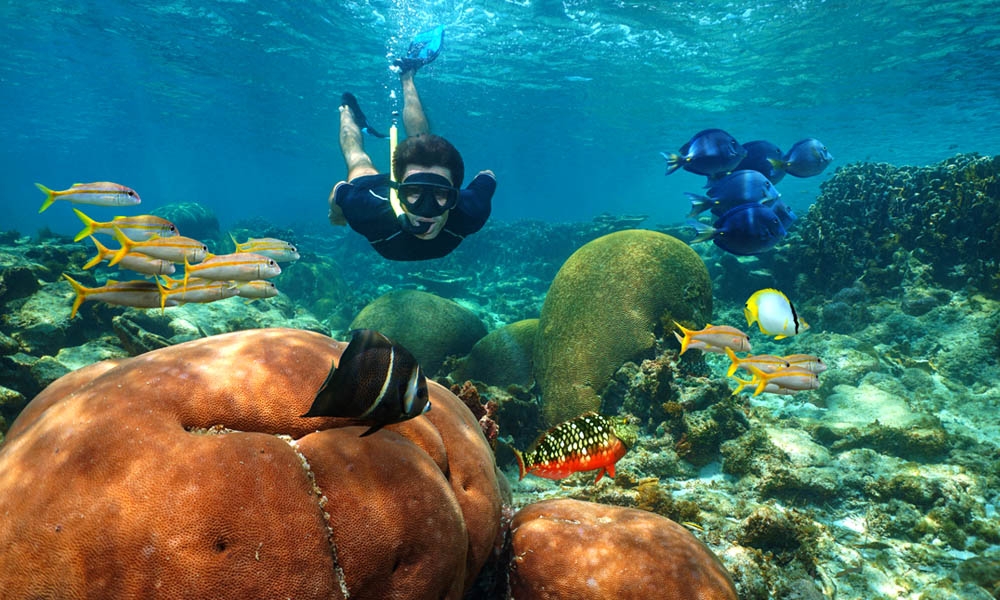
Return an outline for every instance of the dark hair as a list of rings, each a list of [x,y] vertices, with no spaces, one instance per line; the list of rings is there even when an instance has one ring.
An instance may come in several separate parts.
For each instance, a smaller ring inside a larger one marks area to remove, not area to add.
[[[408,137],[398,144],[392,159],[392,168],[397,181],[401,181],[407,166],[413,164],[427,166],[441,166],[450,169],[453,187],[460,188],[464,178],[464,162],[459,152],[452,144],[442,137],[432,134],[422,134]]]

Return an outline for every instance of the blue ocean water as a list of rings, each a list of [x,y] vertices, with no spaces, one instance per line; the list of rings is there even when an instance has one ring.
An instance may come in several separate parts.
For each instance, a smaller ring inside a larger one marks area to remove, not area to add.
[[[0,137],[0,230],[75,232],[80,226],[69,210],[36,213],[43,199],[33,181],[60,190],[77,181],[113,180],[137,189],[149,209],[178,201],[198,201],[215,211],[224,226],[245,217],[262,216],[278,224],[325,223],[328,190],[346,174],[337,143],[337,107],[342,91],[355,93],[372,122],[388,126],[391,112],[400,108],[398,78],[386,68],[414,34],[440,23],[446,26],[445,52],[416,77],[434,131],[451,139],[464,154],[468,173],[492,168],[501,182],[494,203],[494,219],[588,220],[603,212],[648,214],[652,223],[681,222],[688,206],[683,191],[699,191],[701,180],[683,172],[666,177],[659,151],[675,151],[697,130],[720,126],[741,141],[765,138],[786,149],[803,137],[821,138],[835,155],[834,167],[862,160],[924,166],[960,152],[1000,153],[1000,77],[1000,25],[992,1],[915,0],[626,2],[585,0],[272,2],[220,1],[94,2],[0,3]],[[785,180],[779,187],[793,209],[808,206],[833,167],[818,178]],[[370,138],[367,145],[379,167],[388,165],[388,143]],[[111,218],[116,209],[91,208],[95,219]]]

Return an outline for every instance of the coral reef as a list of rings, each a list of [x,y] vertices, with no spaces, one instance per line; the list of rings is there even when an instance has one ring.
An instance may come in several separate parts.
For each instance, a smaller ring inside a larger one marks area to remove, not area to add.
[[[221,242],[219,221],[216,215],[209,209],[200,203],[188,202],[168,204],[153,210],[152,214],[166,219],[175,225],[180,235],[205,242],[229,243],[229,239]],[[219,253],[226,253],[219,247],[215,247],[214,252]]]
[[[454,369],[449,375],[452,380],[470,379],[501,387],[512,385],[530,387],[534,381],[533,364],[533,350],[539,319],[526,319],[493,330],[475,344],[466,356],[458,360]]]
[[[736,590],[716,557],[687,530],[672,521],[645,511],[584,502],[568,499],[559,499],[532,504],[517,513],[512,524],[513,536],[513,561],[511,577],[512,597],[528,599],[554,598],[593,599],[619,598],[624,600],[654,598],[673,600],[696,598],[703,600],[737,599]]]
[[[501,499],[492,454],[475,420],[458,398],[437,384],[428,384],[434,409],[424,417],[388,427],[369,437],[358,437],[363,429],[337,418],[300,419],[344,344],[314,333],[288,329],[267,329],[220,335],[151,352],[141,357],[98,362],[59,379],[32,401],[13,424],[0,451],[0,544],[5,548],[0,587],[13,596],[56,595],[139,597],[154,589],[167,596],[332,598],[437,597],[460,598],[489,556],[499,529]]]
[[[414,290],[398,290],[382,295],[362,309],[351,323],[350,329],[368,328],[377,330],[412,352],[426,373],[432,376],[438,372],[448,356],[467,354],[476,343],[487,334],[486,328],[474,313],[457,303],[426,292]]]
[[[641,230],[628,230],[610,234],[584,245],[567,260],[551,284],[542,308],[534,356],[536,377],[541,389],[545,421],[552,425],[600,407],[600,396],[617,369],[623,364],[653,350],[655,338],[676,320],[701,324],[708,320],[712,310],[711,283],[704,265],[696,253],[681,241],[661,233]]]

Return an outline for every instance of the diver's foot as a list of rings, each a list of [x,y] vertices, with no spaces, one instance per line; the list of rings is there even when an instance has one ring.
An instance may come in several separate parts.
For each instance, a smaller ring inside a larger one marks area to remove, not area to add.
[[[350,110],[354,121],[361,131],[375,137],[386,138],[389,136],[380,133],[371,127],[370,127],[364,114],[359,107],[356,97],[352,93],[346,92],[342,94],[342,100],[341,105],[346,107]]]
[[[420,58],[403,57],[394,60],[391,69],[395,72],[401,75],[408,72],[416,72],[422,66],[431,62]]]

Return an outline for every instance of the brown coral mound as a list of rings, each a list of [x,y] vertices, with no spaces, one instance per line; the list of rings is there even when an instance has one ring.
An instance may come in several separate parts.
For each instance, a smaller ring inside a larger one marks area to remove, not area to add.
[[[272,329],[226,334],[162,349],[131,359],[99,363],[64,376],[35,398],[12,426],[0,453],[0,543],[3,552],[0,587],[9,597],[112,598],[340,598],[460,598],[487,558],[499,527],[500,496],[492,454],[473,415],[445,388],[429,382],[432,412],[360,439],[363,429],[332,418],[301,419],[333,361],[347,345],[321,335],[298,330]]]
[[[513,563],[511,575],[511,593],[520,600],[544,599],[555,600],[568,599],[581,600],[614,598],[620,600],[657,598],[663,600],[737,600],[737,595],[730,578],[714,555],[686,529],[670,520],[645,511],[566,499],[555,499],[532,504],[519,511],[513,521]]]

